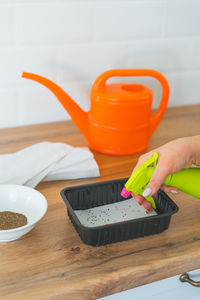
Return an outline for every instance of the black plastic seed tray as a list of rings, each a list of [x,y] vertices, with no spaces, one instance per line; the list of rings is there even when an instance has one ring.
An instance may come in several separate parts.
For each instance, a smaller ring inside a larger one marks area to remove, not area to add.
[[[177,205],[160,189],[155,200],[157,210],[156,208],[157,215],[117,223],[95,227],[87,227],[82,225],[75,213],[74,210],[83,210],[95,207],[118,202],[124,200],[120,194],[123,187],[128,178],[116,180],[92,184],[66,188],[61,191],[61,195],[67,207],[68,214],[75,228],[83,242],[89,245],[96,246],[137,238],[160,233],[167,229],[169,226],[171,216],[178,211]]]

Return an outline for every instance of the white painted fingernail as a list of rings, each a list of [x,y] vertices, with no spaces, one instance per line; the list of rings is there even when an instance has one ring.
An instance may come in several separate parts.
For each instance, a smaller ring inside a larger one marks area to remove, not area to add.
[[[170,190],[171,193],[175,194],[179,193],[175,190]]]
[[[142,195],[145,197],[147,197],[151,195],[152,191],[152,189],[150,188],[146,188],[143,193]]]

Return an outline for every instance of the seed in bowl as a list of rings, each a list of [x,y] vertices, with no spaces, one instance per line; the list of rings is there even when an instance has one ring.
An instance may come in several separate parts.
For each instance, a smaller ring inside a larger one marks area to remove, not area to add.
[[[27,219],[25,215],[19,213],[15,213],[10,211],[4,211],[0,212],[0,230],[4,230],[11,229],[23,226],[27,224]]]

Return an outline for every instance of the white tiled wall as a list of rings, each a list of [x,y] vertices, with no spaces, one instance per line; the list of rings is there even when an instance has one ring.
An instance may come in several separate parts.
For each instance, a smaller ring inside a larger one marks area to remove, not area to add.
[[[65,89],[85,110],[89,110],[89,101],[90,89],[95,78],[104,71],[114,68],[150,68],[155,69],[163,73],[169,81],[171,92],[169,105],[174,106],[200,103],[200,0],[194,0],[41,0],[0,0],[0,128],[19,126],[21,125],[63,120],[70,118],[53,94],[42,86],[32,81],[21,78],[21,73],[25,71],[40,74],[54,81]],[[155,80],[147,78],[135,78],[125,80],[127,81],[144,83],[153,89],[154,95],[154,108],[158,105],[161,94],[161,88]]]

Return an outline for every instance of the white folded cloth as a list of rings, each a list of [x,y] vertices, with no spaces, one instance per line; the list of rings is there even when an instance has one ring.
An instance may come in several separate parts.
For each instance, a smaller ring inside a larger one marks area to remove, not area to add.
[[[67,144],[62,143],[40,142],[17,152],[9,154],[0,154],[0,184],[16,184],[25,185],[30,187],[34,187],[41,181],[65,180],[69,179],[93,177],[99,176],[99,168],[92,154],[88,148],[73,147]]]

